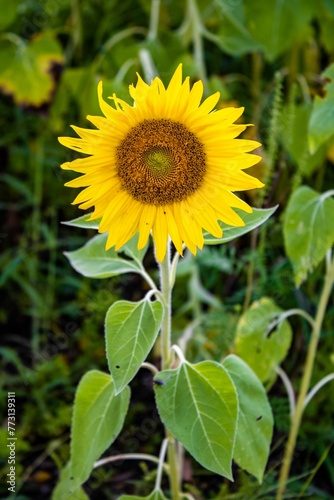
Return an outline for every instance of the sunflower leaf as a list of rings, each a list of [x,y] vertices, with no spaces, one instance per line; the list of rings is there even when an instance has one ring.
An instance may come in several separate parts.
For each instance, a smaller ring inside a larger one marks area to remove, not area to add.
[[[204,232],[204,243],[208,245],[213,245],[225,243],[237,238],[247,233],[266,222],[269,218],[276,210],[278,205],[274,207],[269,209],[261,209],[253,208],[253,212],[249,214],[237,209],[234,210],[241,216],[245,223],[245,226],[239,227],[233,227],[225,224],[219,221],[219,224],[223,230],[223,234],[222,238],[216,238],[211,235],[207,232]]]
[[[304,0],[295,0],[292,2],[289,0],[273,0],[271,3],[266,0],[258,0],[254,2],[251,0],[243,0],[246,12],[246,25],[254,38],[260,45],[266,59],[271,62],[285,52],[290,50],[294,43],[305,39],[310,35],[307,26],[315,12],[315,2]]]
[[[268,61],[273,61],[279,56],[290,49],[294,42],[308,34],[306,27],[314,12],[314,1],[296,0],[292,2],[288,0],[275,0],[271,2],[264,0],[259,0],[255,3],[251,0],[238,0],[234,2],[216,1],[216,7],[220,16],[218,38],[219,45],[227,52],[234,55],[241,55],[260,50]]]
[[[86,229],[98,229],[100,220],[87,220],[90,218],[91,214],[85,214],[81,216],[70,221],[63,221],[62,224],[74,227],[77,227]]]
[[[285,214],[283,229],[285,247],[286,252],[292,263],[294,271],[295,282],[298,287],[307,276],[324,258],[327,252],[334,243],[334,200],[326,197],[326,193],[321,194],[306,186],[302,186],[293,193],[289,201]]]
[[[94,466],[95,462],[117,437],[123,426],[128,407],[130,395],[130,390],[127,386],[123,392],[116,396],[111,375],[95,370],[86,373],[80,382],[76,393],[73,411],[71,449],[71,489],[74,491],[87,480]]]
[[[205,361],[194,365],[186,362],[176,369],[163,371],[155,376],[155,393],[159,414],[164,424],[202,466],[229,479],[232,479],[231,465],[233,454],[238,415],[238,400],[235,387],[226,369],[221,365],[213,361]]]
[[[243,314],[238,322],[235,341],[235,348],[236,354],[242,358],[252,369],[262,382],[266,381],[275,376],[275,368],[286,356],[292,340],[292,331],[289,323],[285,320],[280,323],[274,331],[269,330],[269,326],[278,315],[283,312],[271,299],[265,297],[260,300],[253,303],[249,309]]]
[[[37,36],[27,43],[22,40],[12,44],[5,40],[0,42],[0,86],[3,92],[13,96],[14,102],[18,105],[29,105],[38,107],[50,101],[56,84],[51,71],[54,64],[62,64],[63,58],[61,47],[58,42],[51,34],[44,33]]]
[[[161,301],[152,302],[146,298],[139,302],[118,301],[109,308],[106,317],[105,325],[106,347],[109,368],[114,381],[116,394],[122,391],[126,385],[130,382],[137,372],[149,353],[157,337],[161,324],[163,312],[163,307]]]
[[[148,244],[146,244],[144,248],[138,251],[138,233],[132,238],[118,251],[120,252],[124,252],[126,255],[139,263],[141,263],[146,253],[148,248]],[[86,214],[70,221],[65,221],[61,223],[65,225],[87,229],[98,229],[101,220],[88,220],[92,214]]]
[[[65,252],[65,255],[69,260],[73,268],[85,277],[102,279],[130,272],[137,273],[141,273],[141,267],[138,262],[123,259],[119,257],[118,253],[111,249],[107,251],[105,249],[108,234],[102,234],[94,237],[90,240],[82,247],[77,250],[69,252]]]
[[[234,355],[231,355],[223,360],[223,365],[232,379],[237,391],[239,403],[239,415],[236,439],[233,459],[238,463],[238,465],[257,478],[261,484],[268,457],[273,430],[273,417],[270,405],[263,385],[250,367],[240,358]]]

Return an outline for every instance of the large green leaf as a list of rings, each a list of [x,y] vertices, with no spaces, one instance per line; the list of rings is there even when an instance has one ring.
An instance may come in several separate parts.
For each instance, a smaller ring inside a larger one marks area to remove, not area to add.
[[[241,55],[256,51],[262,51],[268,61],[272,61],[282,54],[290,49],[294,42],[298,42],[307,36],[309,31],[307,26],[311,18],[315,8],[313,0],[296,0],[292,2],[288,0],[274,0],[270,3],[266,0],[240,0],[233,2],[226,0],[217,0],[215,3],[221,13],[219,24],[218,40],[223,50],[234,55]]]
[[[278,315],[283,312],[271,299],[265,297],[260,300],[253,303],[251,307],[242,315],[238,323],[235,341],[235,346],[236,352],[253,370],[263,383],[274,376],[274,372],[275,368],[286,356],[292,340],[292,332],[289,323],[285,320],[280,323],[274,331],[269,331],[269,326]]]
[[[273,430],[273,417],[270,405],[264,388],[261,382],[250,367],[240,358],[234,355],[229,355],[223,362],[223,366],[225,367],[233,381],[238,395],[239,407],[239,415],[234,454],[233,458],[238,464],[238,465],[257,478],[262,483],[265,467],[269,456],[270,446]]]
[[[314,102],[313,108],[309,123],[309,133],[308,137],[310,150],[312,154],[325,142],[334,135],[334,62],[322,73],[321,77],[328,82],[325,88],[325,93],[324,97],[316,96]]]
[[[123,259],[119,257],[118,253],[111,249],[107,251],[105,249],[108,234],[102,234],[94,237],[90,240],[84,246],[77,250],[69,252],[65,252],[65,254],[74,269],[85,277],[96,278],[106,278],[130,272],[139,273],[141,272],[141,267],[137,262]]]
[[[116,394],[122,391],[125,386],[130,382],[137,372],[149,353],[157,337],[161,324],[163,313],[163,307],[160,301],[152,302],[146,298],[139,302],[118,301],[109,308],[106,317],[105,325],[106,347],[109,368],[114,381]]]
[[[95,462],[116,438],[122,428],[129,404],[130,391],[127,386],[122,393],[115,395],[114,386],[111,376],[96,370],[92,370],[84,375],[79,384],[76,394],[73,411],[71,435],[71,482],[73,491],[87,480],[94,466]]]
[[[288,256],[293,264],[295,281],[298,287],[307,276],[312,271],[325,257],[327,250],[331,248],[334,242],[334,199],[326,198],[324,194],[320,194],[307,186],[302,186],[293,193],[290,199],[285,213],[283,229],[285,248]]]
[[[216,5],[220,14],[219,21],[218,42],[222,49],[228,53],[239,56],[251,52],[261,50],[261,45],[251,34],[247,26],[247,21],[245,9],[244,0],[240,0],[236,2],[229,2],[225,0],[217,0]]]
[[[205,361],[194,365],[185,362],[176,369],[163,371],[155,376],[155,392],[158,410],[164,424],[186,448],[200,464],[210,470],[228,478],[232,480],[231,464],[232,460],[238,415],[238,401],[236,391],[233,383],[225,368],[213,361]]]
[[[50,100],[55,87],[55,81],[52,75],[51,69],[54,64],[62,64],[63,58],[61,47],[57,41],[51,34],[43,33],[27,43],[22,40],[16,45],[5,40],[0,42],[0,86],[3,92],[13,96],[14,102],[19,105],[25,105],[40,106]]]
[[[143,497],[141,496],[123,495],[117,500],[168,500],[160,489],[156,489],[148,496]]]
[[[281,0],[273,0],[269,3],[268,0],[244,0],[248,31],[261,46],[267,60],[272,61],[285,52],[290,50],[294,43],[299,43],[303,38],[306,39],[310,31],[308,25],[316,8],[313,0]]]
[[[205,244],[210,245],[225,243],[237,238],[249,232],[255,228],[259,226],[268,220],[271,215],[277,210],[277,206],[269,209],[259,209],[253,208],[253,212],[249,214],[235,208],[235,210],[242,218],[245,223],[245,226],[239,227],[233,227],[225,224],[219,221],[219,224],[223,230],[223,234],[222,238],[216,238],[211,235],[207,232],[204,232],[204,240]]]

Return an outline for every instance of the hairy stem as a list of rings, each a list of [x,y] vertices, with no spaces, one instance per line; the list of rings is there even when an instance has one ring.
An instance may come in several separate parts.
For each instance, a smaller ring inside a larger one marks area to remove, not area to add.
[[[164,313],[161,330],[161,361],[162,369],[168,369],[170,364],[171,336],[171,298],[170,275],[170,244],[168,243],[166,255],[163,261],[160,265],[161,290],[164,306]]]
[[[334,258],[326,271],[324,286],[321,294],[318,308],[312,332],[302,379],[300,391],[297,402],[295,412],[292,418],[292,423],[279,478],[279,484],[276,499],[282,500],[289,475],[292,460],[300,426],[311,378],[320,335],[321,329],[327,306],[334,280]]]
[[[160,265],[161,288],[164,304],[164,313],[161,330],[161,364],[162,370],[169,368],[171,363],[171,315],[172,311],[171,300],[172,291],[171,280],[170,244],[170,243],[168,243],[167,248],[166,255],[163,261]],[[176,446],[176,442],[173,435],[166,429],[166,436],[168,440],[168,462],[170,470],[170,480],[172,500],[180,500],[180,477],[179,464]]]

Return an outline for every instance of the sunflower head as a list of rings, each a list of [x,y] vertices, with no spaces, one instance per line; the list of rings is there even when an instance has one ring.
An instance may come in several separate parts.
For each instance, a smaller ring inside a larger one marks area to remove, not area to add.
[[[158,260],[163,261],[169,235],[180,255],[184,243],[195,255],[197,247],[202,248],[204,242],[203,229],[219,238],[223,235],[218,219],[232,226],[243,226],[244,222],[232,208],[238,208],[251,213],[251,208],[233,193],[264,186],[259,180],[245,173],[245,169],[257,163],[261,157],[248,153],[261,145],[255,141],[236,138],[247,126],[233,123],[242,115],[243,108],[228,108],[212,111],[219,100],[219,93],[212,95],[202,102],[203,85],[200,80],[190,87],[189,77],[182,79],[182,66],[179,65],[166,88],[160,79],[156,77],[149,86],[139,76],[136,86],[130,86],[129,92],[134,102],[132,106],[113,95],[113,107],[102,99],[102,82],[98,87],[99,104],[105,117],[87,116],[96,129],[83,129],[72,126],[79,138],[59,137],[60,144],[90,156],[62,164],[62,168],[82,173],[80,177],[67,183],[68,187],[84,187],[73,202],[83,209],[94,208],[89,220],[100,219],[99,232],[108,232],[107,249],[113,246],[118,250],[139,231],[138,248],[143,248],[152,232]]]

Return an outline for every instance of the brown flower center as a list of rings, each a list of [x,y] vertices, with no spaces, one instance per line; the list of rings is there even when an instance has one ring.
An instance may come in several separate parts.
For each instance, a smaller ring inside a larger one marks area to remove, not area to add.
[[[156,205],[164,205],[183,200],[198,190],[201,185],[206,171],[205,162],[205,154],[203,146],[194,134],[187,129],[183,124],[164,119],[154,119],[141,122],[131,130],[117,148],[116,156],[117,160],[117,171],[123,186],[136,200],[142,203]]]

